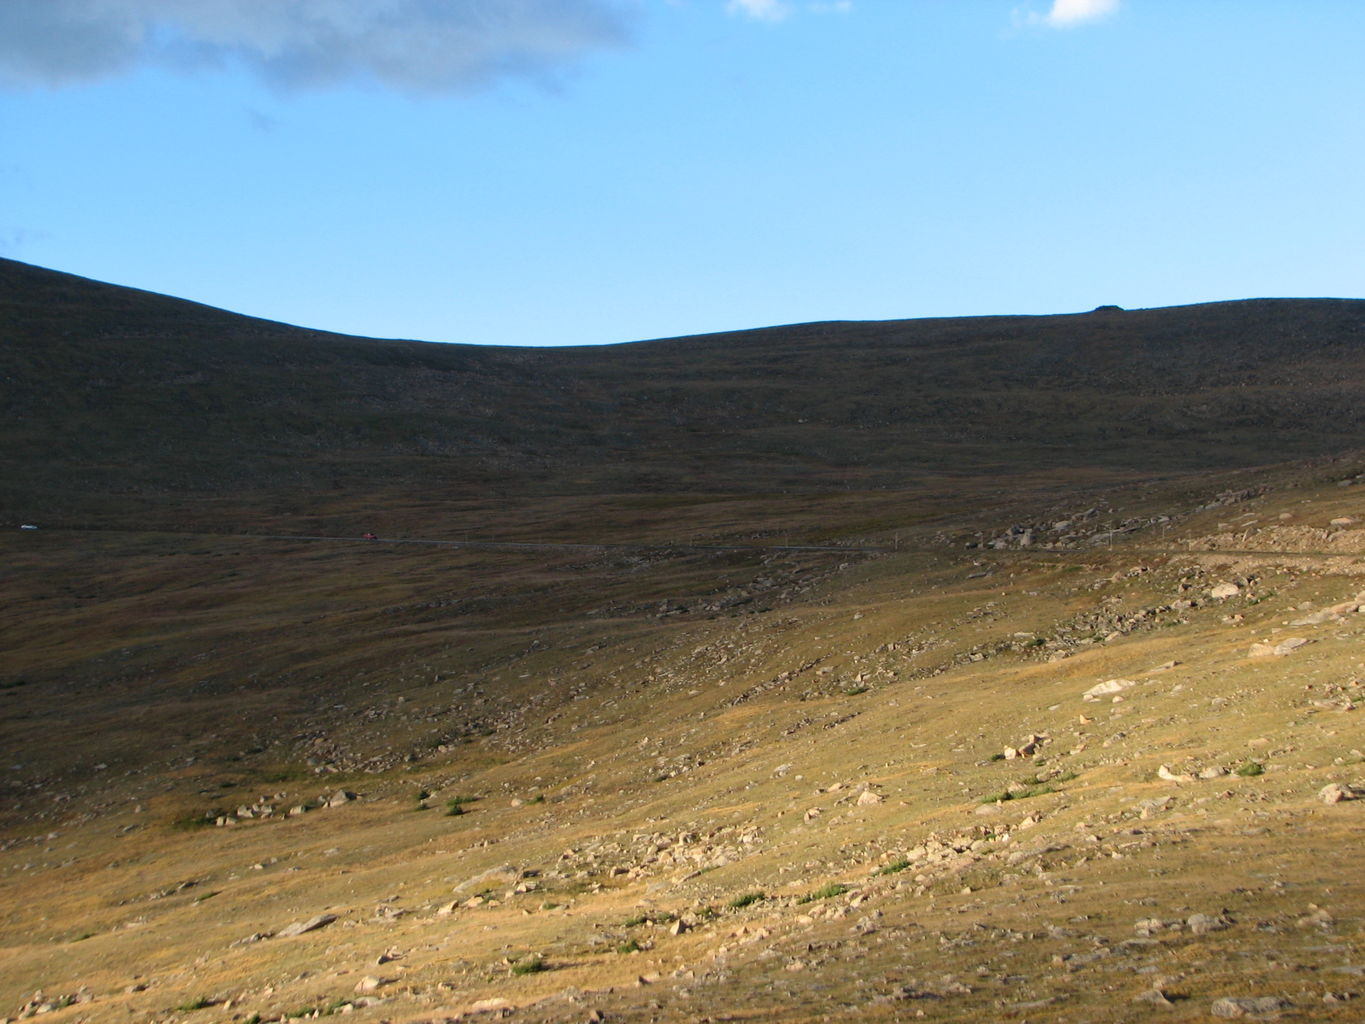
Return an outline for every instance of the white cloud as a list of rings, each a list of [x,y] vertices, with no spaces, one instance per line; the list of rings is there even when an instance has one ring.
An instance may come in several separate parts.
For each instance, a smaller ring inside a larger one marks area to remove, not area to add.
[[[276,83],[288,86],[319,86],[350,79],[368,79],[415,92],[463,91],[507,77],[546,78],[590,51],[623,44],[639,8],[633,0],[347,0],[0,0],[0,78],[27,84],[61,85],[109,77],[145,62],[193,67],[240,63]]]
[[[783,0],[728,0],[726,9],[728,13],[747,17],[755,20],[774,21],[779,21],[785,18],[790,12],[790,6]]]
[[[1117,11],[1121,0],[1053,0],[1051,8],[1047,14],[1041,16],[1035,12],[1027,14],[1026,21],[1035,24],[1043,24],[1051,27],[1062,28],[1071,27],[1105,17]]]

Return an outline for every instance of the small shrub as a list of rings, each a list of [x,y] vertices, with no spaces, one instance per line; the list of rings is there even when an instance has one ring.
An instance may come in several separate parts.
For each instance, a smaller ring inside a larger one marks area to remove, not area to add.
[[[646,915],[637,915],[624,922],[624,927],[628,928],[637,927],[651,922],[651,918]]]
[[[641,951],[643,948],[636,939],[631,938],[616,947],[616,951],[620,954],[628,954]]]
[[[845,695],[850,696],[856,696],[868,692],[870,687],[866,685],[858,685],[844,690]]]
[[[910,860],[903,858],[898,859],[877,869],[875,874],[879,876],[886,876],[901,872],[910,866]]]
[[[212,1007],[216,1004],[212,998],[202,997],[180,1005],[176,1009],[181,1012],[190,1012]]]
[[[546,799],[543,794],[536,794],[535,796],[531,797],[525,801],[529,805],[544,804]]]
[[[994,762],[1001,761],[1006,759],[1006,755],[1002,752],[998,752],[990,755],[989,761]]]
[[[1242,777],[1253,777],[1263,775],[1265,770],[1263,765],[1257,762],[1249,761],[1235,769],[1235,774]]]
[[[535,955],[518,960],[510,966],[511,973],[515,976],[522,976],[545,971],[547,967],[542,957]]]
[[[741,909],[766,899],[766,894],[760,891],[743,894],[729,901],[727,905],[730,909]]]

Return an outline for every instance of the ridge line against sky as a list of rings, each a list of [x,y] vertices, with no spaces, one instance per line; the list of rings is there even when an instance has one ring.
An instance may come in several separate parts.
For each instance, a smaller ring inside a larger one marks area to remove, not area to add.
[[[280,320],[352,333],[508,344],[604,343],[798,321],[1067,311],[1107,303],[1154,306],[1262,295],[1361,294],[1363,207],[1349,168],[1361,164],[1365,81],[1348,41],[1365,37],[1365,5],[1336,0],[1296,7],[1278,0],[1184,3],[1154,0],[623,0],[45,0],[0,8],[0,255]]]

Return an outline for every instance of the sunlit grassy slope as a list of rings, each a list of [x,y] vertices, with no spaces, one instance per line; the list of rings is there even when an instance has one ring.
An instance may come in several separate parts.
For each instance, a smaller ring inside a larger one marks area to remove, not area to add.
[[[1324,786],[1365,798],[1365,472],[1359,414],[1362,302],[1272,301],[1061,317],[806,326],[599,350],[511,352],[335,338],[0,262],[5,530],[0,533],[0,1014],[64,1021],[251,1021],[345,1014],[356,1021],[823,1020],[1194,1021],[1237,1009],[1313,1021],[1358,1021],[1365,994],[1365,880],[1358,868],[1365,799],[1322,800]]]

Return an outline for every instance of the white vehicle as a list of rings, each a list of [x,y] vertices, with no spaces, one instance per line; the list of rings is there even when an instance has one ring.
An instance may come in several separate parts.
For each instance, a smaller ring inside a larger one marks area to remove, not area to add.
[[[21,530],[35,530],[39,528],[35,525],[29,524],[22,524],[20,527]]]

